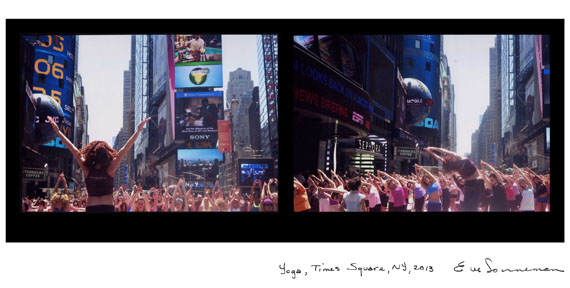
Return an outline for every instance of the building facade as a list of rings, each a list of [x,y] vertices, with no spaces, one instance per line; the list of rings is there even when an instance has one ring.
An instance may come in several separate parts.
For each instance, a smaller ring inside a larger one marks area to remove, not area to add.
[[[414,78],[419,80],[427,86],[432,95],[433,103],[429,114],[427,118],[419,124],[410,128],[411,133],[421,139],[426,146],[441,147],[441,124],[442,104],[440,84],[440,66],[442,45],[441,44],[442,35],[404,35],[403,61],[401,70],[403,78]],[[421,165],[436,166],[435,160],[421,149]]]
[[[258,41],[257,50],[258,59],[259,87],[259,106],[261,142],[261,147],[256,149],[263,150],[263,157],[275,159],[275,173],[278,173],[278,88],[278,39],[277,35],[264,34],[257,37]]]

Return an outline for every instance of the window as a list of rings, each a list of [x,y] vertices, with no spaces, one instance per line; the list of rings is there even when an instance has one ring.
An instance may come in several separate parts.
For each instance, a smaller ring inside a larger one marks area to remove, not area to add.
[[[38,74],[38,83],[40,84],[45,83],[46,79],[46,75],[44,74]]]
[[[430,51],[431,53],[435,53],[435,47],[433,43],[430,43]]]
[[[331,66],[337,68],[335,69],[341,70],[340,63],[339,47],[338,46],[336,37],[328,35],[319,35],[318,38],[319,43],[320,55],[321,60],[325,62]]]
[[[49,55],[48,53],[48,63],[51,65],[53,65],[54,61],[54,57],[53,55]]]
[[[64,79],[62,78],[63,79],[59,79],[59,83],[57,84],[59,84],[59,88],[62,89],[64,88]]]
[[[415,42],[415,48],[420,49],[421,49],[421,41],[418,39],[416,39]]]
[[[307,49],[312,50],[314,45],[314,36],[312,35],[306,35],[302,36],[294,36],[294,41]]]
[[[431,71],[431,62],[426,62],[426,71]]]
[[[361,83],[358,71],[357,60],[355,52],[352,46],[346,41],[342,41],[340,49],[342,67],[345,76],[359,83]]]
[[[413,68],[414,64],[413,60],[412,58],[408,58],[407,61],[407,67],[409,68]]]

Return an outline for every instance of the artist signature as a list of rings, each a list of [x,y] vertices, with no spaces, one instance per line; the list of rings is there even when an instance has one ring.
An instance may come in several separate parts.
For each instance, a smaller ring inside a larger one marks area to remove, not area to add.
[[[524,267],[498,268],[494,266],[491,258],[485,258],[485,267],[477,266],[472,266],[466,267],[465,261],[460,262],[452,269],[456,272],[461,272],[468,271],[466,272],[485,273],[492,273],[515,272],[564,272],[564,270],[554,268],[544,267]]]

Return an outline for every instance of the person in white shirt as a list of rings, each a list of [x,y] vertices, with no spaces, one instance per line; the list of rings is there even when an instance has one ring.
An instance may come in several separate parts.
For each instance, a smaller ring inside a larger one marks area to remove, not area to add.
[[[522,198],[520,206],[520,211],[524,211],[531,212],[535,210],[534,203],[534,195],[533,191],[530,187],[527,182],[524,178],[519,178],[519,185],[522,191],[521,194],[522,194]]]
[[[199,61],[200,59],[200,55],[204,53],[205,53],[205,44],[204,40],[199,37],[202,35],[196,34],[198,35],[194,35],[194,38],[187,42],[187,48],[192,56],[193,56],[194,61]]]

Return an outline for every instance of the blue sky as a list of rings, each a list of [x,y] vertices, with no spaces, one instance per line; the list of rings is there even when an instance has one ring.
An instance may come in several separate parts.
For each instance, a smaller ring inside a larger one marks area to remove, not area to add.
[[[483,114],[489,103],[489,48],[494,47],[494,43],[495,35],[444,35],[444,53],[447,55],[450,68],[451,80],[455,88],[455,106],[457,130],[457,152],[462,155],[471,152],[471,134],[479,127],[479,115]]]
[[[178,152],[178,159],[192,160],[193,161],[200,159],[200,160],[204,160],[213,161],[214,159],[223,160],[223,153],[219,153],[217,149],[179,149]]]
[[[91,141],[96,140],[102,140],[112,144],[112,138],[117,135],[122,125],[123,71],[127,70],[130,57],[130,35],[79,35],[78,69],[83,78],[83,84],[85,91],[85,98],[89,113],[88,132]],[[254,86],[258,86],[257,51],[257,42],[256,35],[223,35],[222,39],[223,51],[223,65],[224,73],[223,90],[225,91],[230,72],[242,68],[252,72],[252,78]]]

